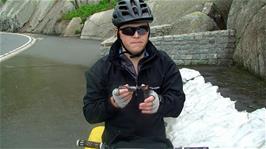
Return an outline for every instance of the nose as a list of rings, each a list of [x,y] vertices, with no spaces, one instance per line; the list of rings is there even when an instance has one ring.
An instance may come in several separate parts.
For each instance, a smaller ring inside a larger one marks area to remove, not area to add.
[[[140,33],[139,35],[138,31],[135,31],[134,35],[132,36],[135,38],[136,38],[140,37]]]

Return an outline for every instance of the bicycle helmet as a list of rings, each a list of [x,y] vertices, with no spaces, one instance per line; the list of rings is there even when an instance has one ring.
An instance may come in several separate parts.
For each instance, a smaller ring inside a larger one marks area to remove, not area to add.
[[[122,25],[130,22],[139,21],[152,22],[153,20],[153,16],[149,7],[144,1],[145,0],[118,0],[118,1],[113,13],[113,17],[112,21],[115,26],[118,27],[122,26]]]

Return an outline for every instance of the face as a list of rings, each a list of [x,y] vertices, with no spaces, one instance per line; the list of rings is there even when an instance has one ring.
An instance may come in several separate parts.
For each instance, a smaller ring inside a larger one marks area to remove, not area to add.
[[[148,32],[149,28],[148,27],[148,23],[133,23],[131,24],[127,24],[120,27],[119,32],[120,37],[124,45],[131,53],[136,54],[142,51],[145,47],[148,41]],[[137,30],[137,31],[134,30],[138,29]],[[131,35],[126,35],[129,34]],[[131,28],[132,27],[134,28]]]

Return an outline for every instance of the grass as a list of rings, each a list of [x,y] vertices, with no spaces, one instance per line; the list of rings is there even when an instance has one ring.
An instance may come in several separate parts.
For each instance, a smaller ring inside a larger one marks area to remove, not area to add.
[[[4,4],[7,0],[2,0],[0,1]]]
[[[114,8],[116,1],[117,0],[112,0],[112,3],[110,4],[109,0],[102,0],[97,4],[90,4],[84,5],[79,8],[69,12],[63,16],[63,19],[66,20],[70,20],[75,17],[81,17],[82,21],[85,22],[87,17],[88,17],[94,14],[95,13],[107,10],[113,8]]]

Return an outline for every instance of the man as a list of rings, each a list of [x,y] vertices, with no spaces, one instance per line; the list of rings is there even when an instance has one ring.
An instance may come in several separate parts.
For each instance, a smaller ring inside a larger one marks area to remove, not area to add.
[[[175,64],[165,52],[158,51],[149,40],[150,30],[149,24],[153,19],[150,8],[143,0],[119,0],[113,13],[113,23],[117,28],[117,39],[110,49],[109,55],[102,58],[86,73],[87,83],[87,91],[84,97],[84,106],[83,110],[86,118],[89,123],[96,123],[105,122],[105,129],[102,138],[105,145],[109,148],[173,148],[172,144],[166,137],[164,117],[176,117],[181,113],[185,99],[180,73]]]

